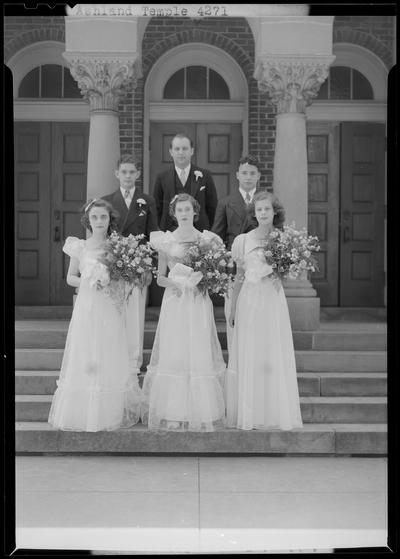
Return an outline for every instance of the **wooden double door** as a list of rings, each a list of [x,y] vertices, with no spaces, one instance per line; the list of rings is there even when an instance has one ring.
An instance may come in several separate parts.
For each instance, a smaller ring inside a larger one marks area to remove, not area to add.
[[[317,235],[321,242],[321,251],[318,255],[319,272],[313,275],[312,281],[323,306],[366,307],[384,306],[384,249],[385,189],[385,125],[372,123],[318,123],[310,122],[307,129],[308,167],[308,233]]]
[[[170,123],[152,122],[150,130],[150,194],[152,194],[157,174],[169,168],[173,162],[169,153],[170,143],[175,134],[182,132],[188,135],[194,143],[194,154],[192,158],[192,164],[208,169],[211,173],[216,186],[218,198],[223,197],[230,193],[232,189],[237,187],[236,173],[239,159],[242,151],[242,124],[230,123],[200,123],[176,122]]]
[[[61,251],[66,236],[85,237],[85,230],[80,223],[80,208],[86,199],[86,183],[89,123],[16,122],[14,126],[15,180],[15,301],[17,305],[71,305],[74,290],[65,283],[70,258]]]

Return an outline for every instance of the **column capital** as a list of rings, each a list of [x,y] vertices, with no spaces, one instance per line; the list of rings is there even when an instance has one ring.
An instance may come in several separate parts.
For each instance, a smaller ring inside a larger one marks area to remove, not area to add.
[[[69,64],[71,74],[78,84],[84,99],[89,101],[91,111],[105,110],[118,111],[118,106],[120,99],[125,93],[130,83],[132,83],[135,89],[138,79],[142,77],[140,61],[138,57],[133,57],[124,53],[112,53],[108,54],[100,53],[80,53],[68,51],[62,54]]]
[[[257,59],[255,67],[254,77],[258,82],[259,90],[269,94],[273,103],[277,105],[278,113],[305,113],[306,108],[318,94],[320,86],[328,76],[329,67],[336,58],[332,55],[312,55],[308,56],[284,55],[265,55]]]

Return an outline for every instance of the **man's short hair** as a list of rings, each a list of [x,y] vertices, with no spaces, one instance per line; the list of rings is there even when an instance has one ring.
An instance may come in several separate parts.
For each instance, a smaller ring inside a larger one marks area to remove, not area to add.
[[[257,157],[250,154],[241,157],[238,162],[238,167],[239,167],[244,164],[248,164],[257,167],[258,171],[260,171],[260,163]]]
[[[182,132],[181,133],[177,133],[171,140],[170,145],[170,149],[172,149],[172,143],[175,138],[180,138],[180,139],[184,138],[188,139],[190,143],[190,147],[193,148],[194,146],[192,139],[186,133]]]
[[[128,163],[135,165],[136,169],[139,170],[139,166],[140,164],[139,162],[134,155],[128,154],[129,155],[124,155],[120,157],[117,162],[116,167],[117,171],[120,168],[121,164]]]

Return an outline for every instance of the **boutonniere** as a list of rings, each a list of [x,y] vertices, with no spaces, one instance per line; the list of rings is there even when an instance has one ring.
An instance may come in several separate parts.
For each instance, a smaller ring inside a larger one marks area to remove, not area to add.
[[[147,204],[147,202],[142,198],[138,198],[136,202],[139,207],[140,211],[139,216],[143,216],[146,215],[146,212],[143,208],[142,210],[142,206],[146,206]]]
[[[198,179],[203,177],[203,173],[201,171],[197,170],[196,171],[195,169],[194,174],[196,178],[196,183]]]

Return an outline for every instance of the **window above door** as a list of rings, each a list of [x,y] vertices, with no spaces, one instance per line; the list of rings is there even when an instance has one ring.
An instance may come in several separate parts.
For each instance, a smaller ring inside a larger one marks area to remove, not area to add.
[[[217,72],[211,68],[206,66],[196,66],[185,66],[174,73],[168,80],[164,87],[163,95],[163,99],[230,99],[229,87],[223,77]]]
[[[61,65],[55,64],[44,64],[34,68],[26,74],[19,85],[18,94],[18,98],[29,98],[36,99],[40,98],[65,99],[71,99],[76,98],[81,99],[81,93],[76,82],[71,75],[69,69]]]
[[[330,68],[328,79],[321,85],[317,99],[318,100],[328,99],[333,100],[370,100],[374,99],[372,86],[367,78],[360,72],[356,69],[344,66],[334,66]]]

